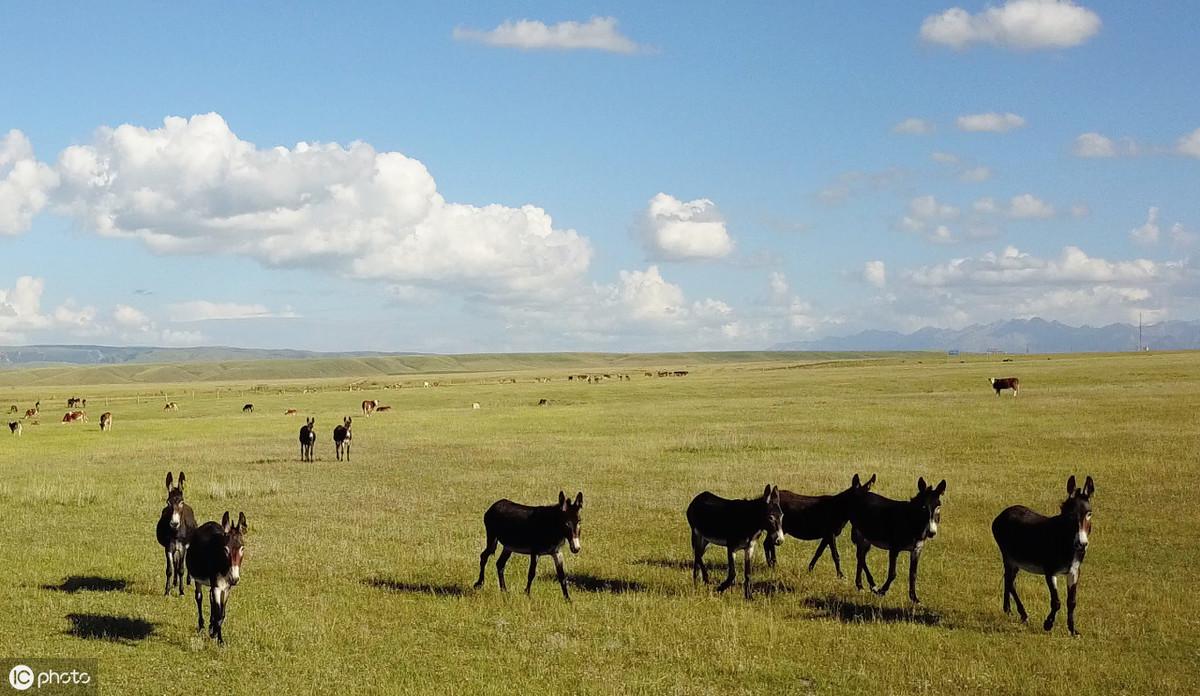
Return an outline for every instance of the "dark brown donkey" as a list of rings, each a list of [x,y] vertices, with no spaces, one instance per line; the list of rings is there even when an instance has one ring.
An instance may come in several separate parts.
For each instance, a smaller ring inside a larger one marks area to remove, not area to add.
[[[237,526],[231,526],[230,513],[226,510],[220,524],[211,521],[201,526],[195,531],[187,557],[187,566],[191,579],[195,584],[195,594],[198,616],[197,632],[204,629],[201,585],[210,587],[210,625],[209,636],[217,639],[223,645],[223,626],[230,592],[240,579],[240,567],[244,554],[244,537],[247,531],[247,525],[244,513],[239,513]]]
[[[302,461],[313,461],[313,450],[316,438],[315,429],[315,418],[308,418],[304,426],[300,427],[299,434],[300,452]]]
[[[164,548],[166,562],[164,595],[169,595],[173,583],[178,587],[179,594],[183,596],[185,584],[184,575],[185,558],[193,534],[197,526],[193,511],[184,501],[185,474],[181,471],[177,482],[173,481],[172,473],[168,472],[166,476],[166,486],[167,496],[166,505],[161,512],[156,528],[156,536],[158,541]]]
[[[352,433],[351,431],[352,419],[348,416],[344,418],[343,425],[336,426],[333,431],[333,439],[335,446],[337,461],[342,461],[344,451],[346,461],[350,461],[350,452],[352,441]]]
[[[741,500],[726,499],[706,491],[696,496],[687,508],[686,514],[690,526],[693,552],[693,583],[701,575],[704,583],[708,584],[708,571],[702,557],[709,543],[727,548],[728,564],[728,576],[718,587],[718,593],[728,589],[735,581],[734,552],[744,550],[744,592],[747,599],[751,598],[751,560],[756,537],[765,532],[775,546],[782,544],[784,539],[783,524],[784,513],[781,507],[779,488],[768,484],[761,497]]]
[[[895,578],[897,557],[901,551],[910,551],[909,574],[909,597],[915,603],[919,603],[916,591],[918,563],[923,545],[937,534],[940,518],[941,499],[946,489],[946,481],[942,480],[936,487],[928,486],[922,477],[918,479],[918,494],[908,501],[892,500],[871,492],[862,493],[851,507],[852,538],[857,548],[856,588],[862,590],[862,576],[864,571],[872,591],[881,596],[885,595]],[[873,545],[889,551],[889,563],[888,576],[883,585],[877,588],[866,561],[867,554]]]
[[[1076,478],[1072,475],[1067,482],[1067,499],[1061,504],[1058,516],[1046,517],[1024,506],[1012,506],[1000,513],[993,522],[992,531],[1001,552],[1004,569],[1004,591],[1003,608],[1006,614],[1010,612],[1010,596],[1015,602],[1022,621],[1027,622],[1027,613],[1015,589],[1015,578],[1021,569],[1044,576],[1050,593],[1050,611],[1042,627],[1047,631],[1052,630],[1060,605],[1056,576],[1065,573],[1068,579],[1067,612],[1069,633],[1078,637],[1074,619],[1079,572],[1087,549],[1091,527],[1092,508],[1090,500],[1095,489],[1092,477],[1088,475],[1082,489],[1076,487]]]
[[[501,591],[507,591],[504,572],[507,561],[513,552],[530,555],[530,563],[525,591],[528,595],[535,575],[538,557],[546,554],[554,559],[557,576],[564,598],[570,601],[561,548],[567,542],[573,554],[580,551],[580,513],[583,506],[582,491],[571,502],[561,490],[557,505],[527,506],[503,499],[496,502],[485,512],[484,521],[487,538],[486,546],[480,557],[479,577],[474,586],[477,590],[483,587],[487,561],[496,550],[498,542],[504,546],[496,563],[497,575]]]
[[[808,571],[812,571],[825,549],[829,548],[838,578],[843,578],[836,541],[849,519],[851,505],[858,494],[868,492],[876,480],[875,474],[864,484],[860,482],[859,474],[855,474],[849,488],[835,495],[811,496],[801,495],[780,489],[780,503],[784,516],[783,529],[785,534],[804,540],[821,540],[808,566]],[[763,543],[764,553],[769,566],[774,567],[776,563],[776,552],[772,537],[768,536]]]

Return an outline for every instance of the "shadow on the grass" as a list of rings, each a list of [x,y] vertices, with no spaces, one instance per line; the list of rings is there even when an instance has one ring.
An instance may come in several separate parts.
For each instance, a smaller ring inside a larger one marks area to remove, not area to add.
[[[647,591],[646,586],[636,581],[619,578],[607,578],[585,573],[579,574],[568,573],[568,585],[572,588],[577,588],[581,591],[588,592],[618,594]]]
[[[119,578],[113,578],[94,576],[69,576],[57,585],[46,584],[41,586],[42,589],[73,594],[81,591],[98,592],[123,592],[129,587],[129,581]]]
[[[680,559],[649,558],[634,560],[635,564],[669,569],[691,571],[694,563],[691,559],[684,560]],[[727,562],[723,560],[718,561],[705,559],[707,566],[710,573],[718,572],[724,575],[727,571]]]
[[[462,586],[445,584],[426,583],[401,581],[389,578],[375,577],[362,581],[367,585],[384,591],[407,594],[416,594],[446,597],[455,597],[465,595],[465,590]]]
[[[828,595],[824,597],[813,597],[805,600],[804,604],[815,611],[818,616],[836,619],[844,623],[908,623],[929,626],[942,626],[942,616],[919,605],[911,605],[903,607],[893,607],[850,601],[835,595]]]
[[[142,640],[150,636],[154,630],[154,624],[142,619],[121,616],[92,614],[73,614],[66,616],[71,623],[68,634],[78,638],[92,640],[107,640],[119,642],[133,642]]]

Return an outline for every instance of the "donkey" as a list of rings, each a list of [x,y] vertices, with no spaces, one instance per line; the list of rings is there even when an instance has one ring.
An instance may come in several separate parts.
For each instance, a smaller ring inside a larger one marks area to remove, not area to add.
[[[573,555],[579,553],[581,547],[580,534],[583,494],[579,491],[573,501],[560,491],[557,505],[539,506],[527,506],[504,499],[497,501],[485,512],[484,519],[487,539],[485,548],[481,554],[479,576],[474,588],[483,588],[486,565],[490,556],[495,553],[498,543],[505,546],[496,562],[497,577],[501,590],[507,592],[505,581],[505,566],[513,552],[530,555],[530,562],[525,593],[529,594],[536,572],[538,556],[550,555],[554,561],[558,581],[565,599],[570,601],[561,546],[567,542]]]
[[[735,582],[734,552],[744,550],[744,593],[747,600],[752,597],[751,562],[755,540],[764,531],[776,547],[784,542],[783,520],[784,512],[780,503],[779,487],[767,484],[761,497],[741,500],[726,499],[707,491],[697,495],[689,505],[686,514],[691,530],[693,556],[693,583],[701,575],[705,584],[709,581],[707,568],[702,558],[709,543],[726,547],[728,559],[728,576],[716,589],[722,593]]]
[[[936,487],[928,486],[922,477],[918,479],[918,494],[908,501],[892,500],[871,492],[865,492],[858,496],[851,507],[852,539],[857,549],[856,588],[862,589],[862,576],[865,571],[871,590],[881,596],[885,595],[895,578],[897,557],[903,551],[910,551],[909,574],[909,597],[913,603],[920,603],[916,591],[918,563],[923,545],[937,534],[940,519],[941,499],[946,489],[946,481],[942,480]],[[889,551],[889,563],[888,576],[883,585],[877,588],[866,559],[872,545]]]
[[[993,535],[1000,550],[1004,567],[1004,591],[1003,608],[1006,614],[1010,612],[1010,596],[1015,602],[1022,622],[1027,622],[1027,614],[1015,588],[1015,578],[1021,569],[1044,576],[1050,593],[1050,612],[1043,624],[1044,630],[1051,631],[1061,605],[1057,589],[1057,575],[1066,574],[1068,578],[1067,613],[1069,634],[1078,636],[1074,620],[1079,572],[1088,546],[1092,514],[1091,501],[1095,488],[1092,477],[1088,475],[1082,488],[1076,488],[1076,479],[1072,474],[1067,482],[1067,497],[1060,506],[1060,513],[1053,517],[1046,517],[1024,506],[1012,506],[1000,513],[992,523]]]
[[[300,428],[299,433],[299,438],[301,457],[301,461],[313,461],[313,450],[316,438],[315,429],[315,418],[308,418],[305,425]]]
[[[8,427],[10,428],[10,432],[14,435],[19,436],[22,434],[23,426],[19,421],[13,421],[8,423]]]
[[[187,557],[187,566],[191,579],[195,584],[195,598],[198,616],[197,632],[204,629],[202,606],[202,586],[210,587],[210,638],[216,638],[219,644],[223,644],[223,628],[230,591],[240,581],[240,568],[244,555],[244,537],[248,529],[245,515],[240,511],[237,526],[231,525],[230,513],[226,510],[220,524],[210,521],[201,526],[195,531]]]
[[[254,407],[252,403],[248,403],[243,406],[242,411],[244,413],[253,413]]]
[[[166,563],[164,595],[169,595],[173,584],[177,585],[180,596],[184,595],[184,587],[191,581],[184,582],[184,561],[193,535],[196,529],[196,521],[193,511],[184,501],[185,474],[180,472],[177,482],[173,482],[172,474],[168,472],[166,476],[167,499],[156,527],[156,536],[159,543],[164,547]]]
[[[100,428],[102,432],[110,430],[112,426],[112,419],[113,417],[111,412],[106,412],[100,415]]]
[[[851,506],[858,494],[868,492],[876,481],[875,474],[865,483],[861,483],[859,475],[855,473],[849,488],[835,495],[812,496],[800,495],[784,490],[780,490],[780,504],[784,514],[783,531],[788,535],[805,540],[821,540],[818,547],[808,566],[809,573],[813,569],[824,551],[828,546],[838,579],[843,578],[836,541],[849,519]],[[773,539],[769,536],[764,540],[763,547],[768,565],[774,567],[776,563],[776,553]]]
[[[333,439],[335,446],[337,460],[341,462],[344,448],[346,462],[350,460],[350,452],[352,440],[352,434],[351,430],[352,418],[347,416],[344,419],[343,425],[336,426],[333,431]]]

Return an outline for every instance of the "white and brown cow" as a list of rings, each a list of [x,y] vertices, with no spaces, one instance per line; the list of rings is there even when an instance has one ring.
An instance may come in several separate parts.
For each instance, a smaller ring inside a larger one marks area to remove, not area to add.
[[[989,378],[989,382],[994,390],[997,396],[1000,396],[1001,391],[1005,389],[1011,389],[1014,397],[1016,396],[1019,388],[1019,379],[1015,377],[1010,377],[1006,378]]]

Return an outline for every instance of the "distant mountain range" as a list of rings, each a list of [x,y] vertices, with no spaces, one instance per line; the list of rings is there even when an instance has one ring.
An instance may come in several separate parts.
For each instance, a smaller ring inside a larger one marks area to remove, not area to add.
[[[1014,353],[1110,352],[1135,351],[1139,348],[1138,326],[1118,323],[1100,327],[1071,326],[1058,322],[1034,318],[973,325],[960,329],[946,329],[926,327],[910,333],[870,330],[847,336],[786,343],[773,346],[773,350],[806,351],[883,351],[958,350],[964,352],[1000,351]],[[1152,350],[1200,349],[1200,321],[1169,321],[1142,327],[1142,345]]]
[[[374,357],[398,354],[365,351],[355,352],[320,352],[284,349],[253,349],[229,347],[201,347],[179,348],[147,347],[119,347],[92,345],[34,345],[9,347],[0,346],[0,367],[31,366],[40,364],[113,365],[144,363],[170,363],[208,361],[230,361],[316,358]]]

